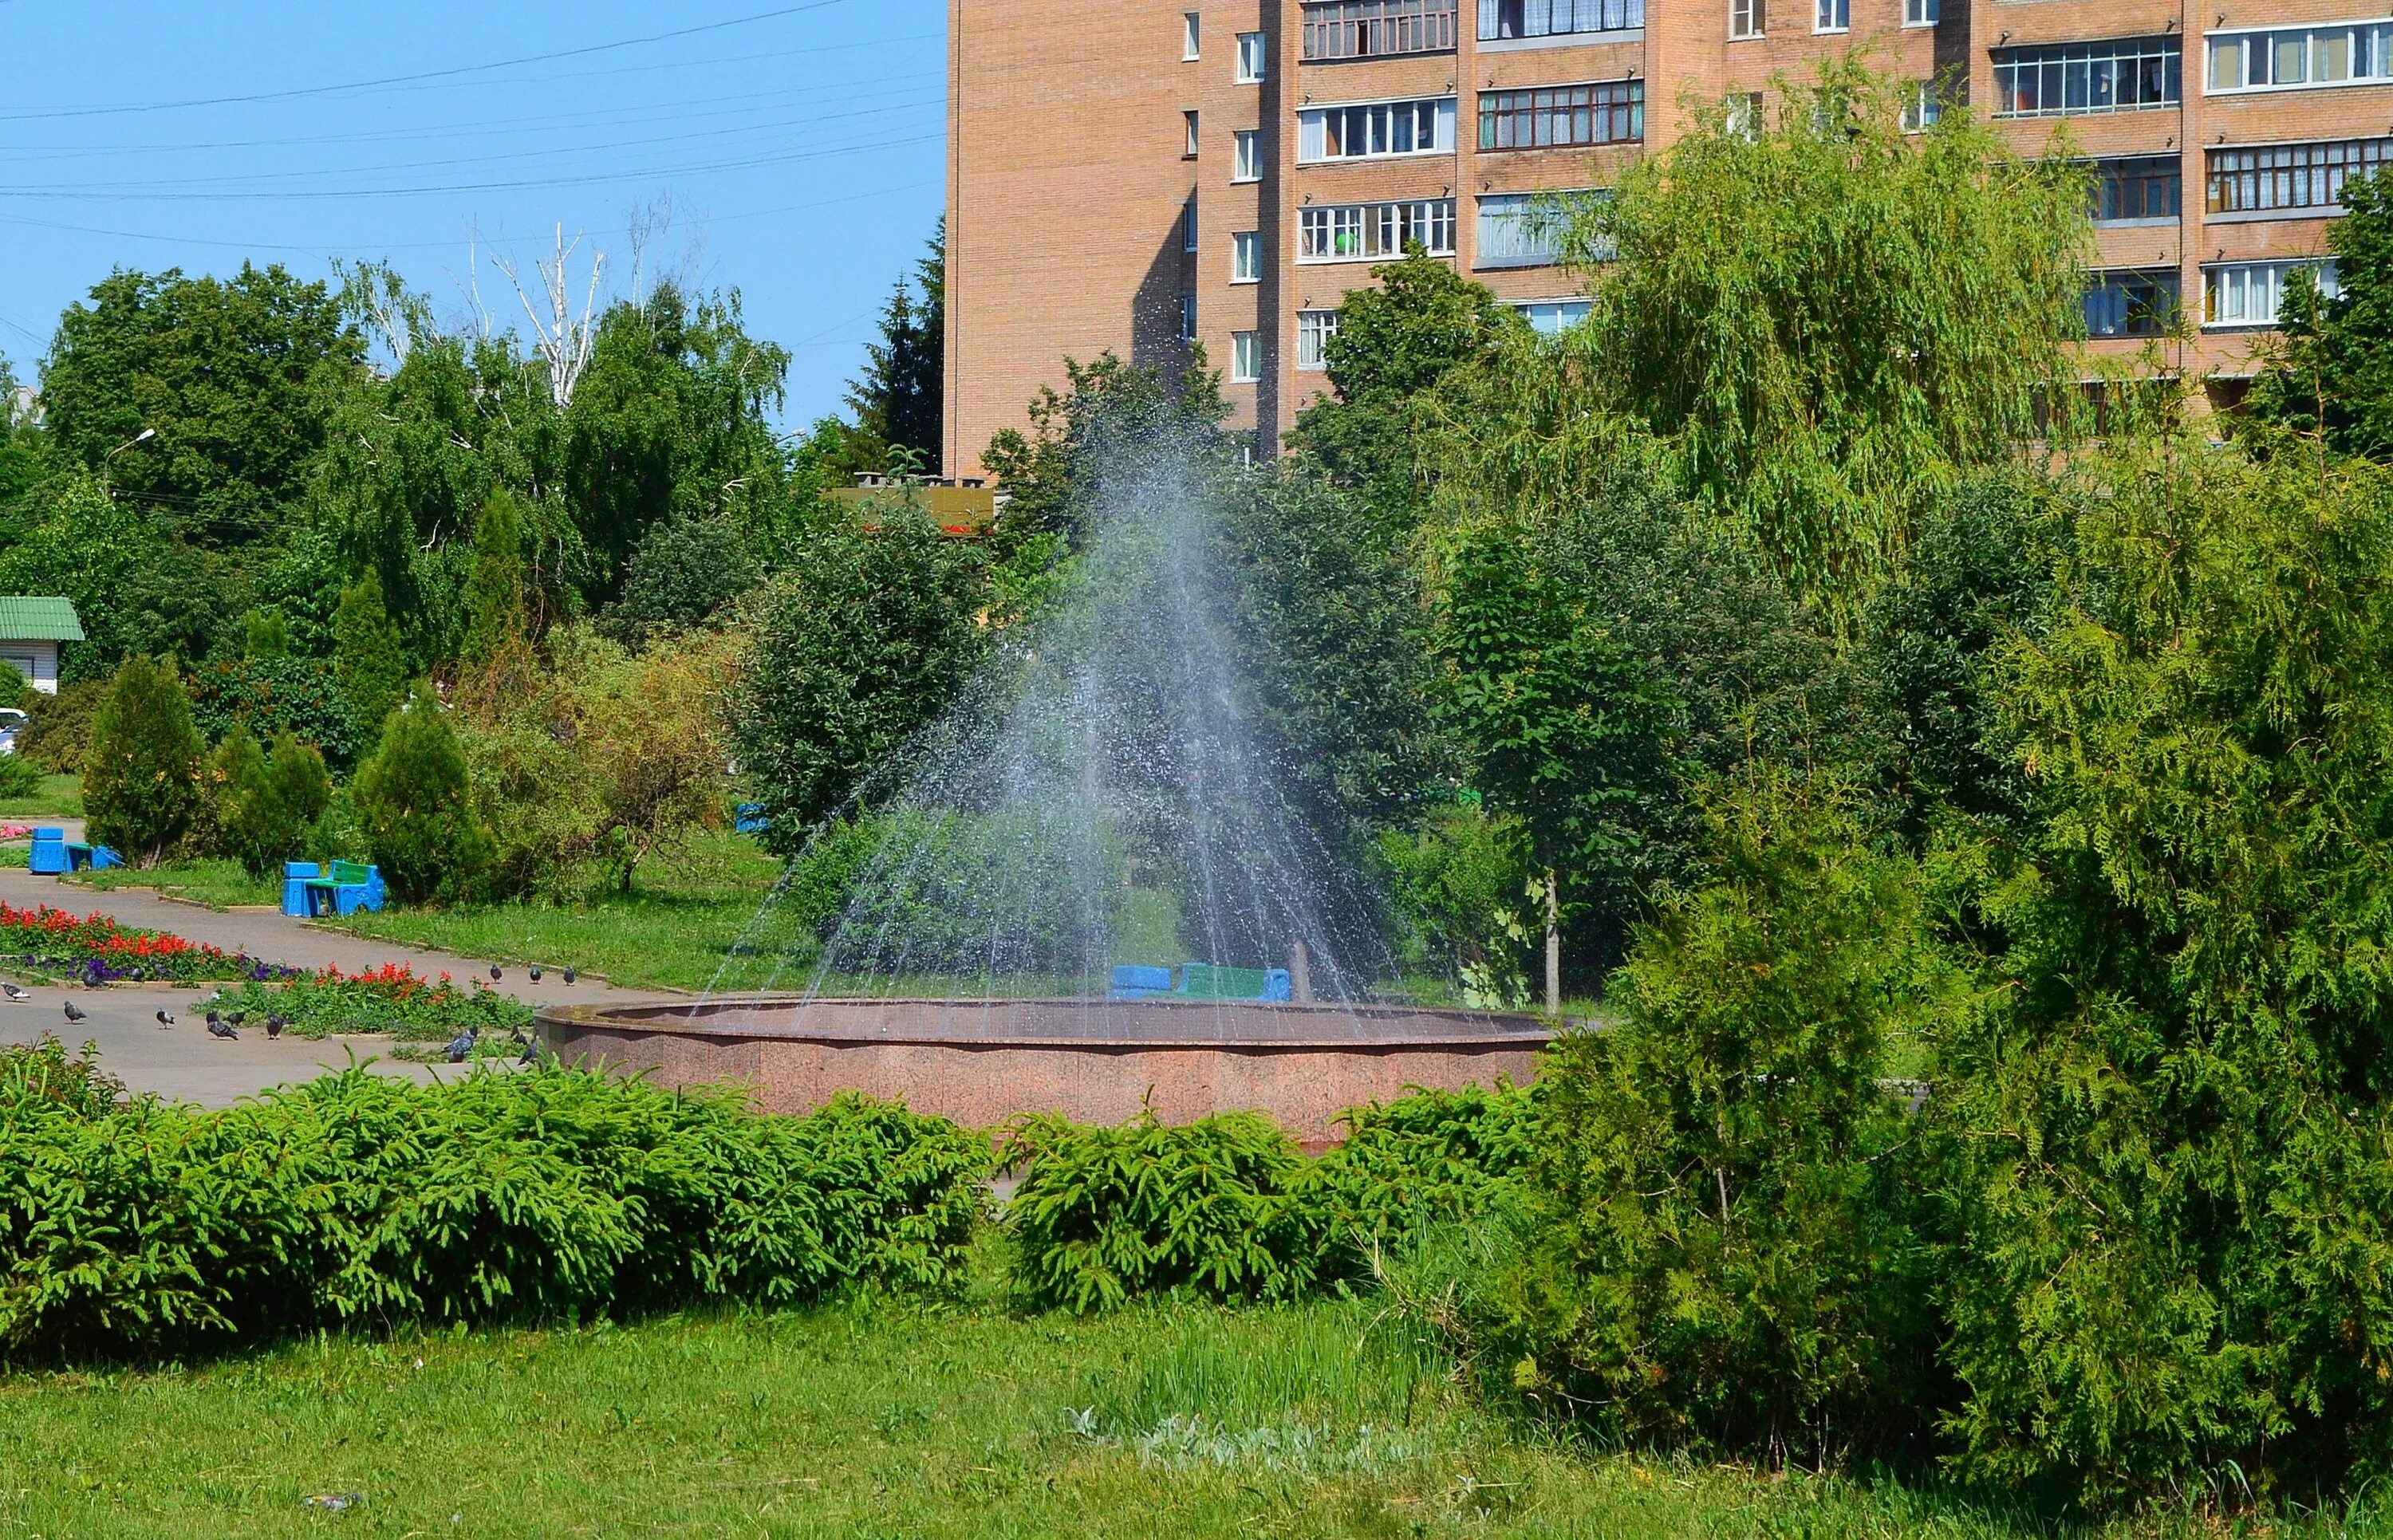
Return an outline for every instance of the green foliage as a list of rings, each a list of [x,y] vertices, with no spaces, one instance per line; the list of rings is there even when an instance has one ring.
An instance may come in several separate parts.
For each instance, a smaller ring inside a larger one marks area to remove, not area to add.
[[[345,766],[354,763],[361,749],[360,729],[333,666],[316,659],[229,659],[205,664],[193,671],[190,684],[194,724],[205,738],[220,741],[236,722],[246,723],[252,732],[268,737],[287,732],[318,748],[329,762]]]
[[[0,755],[0,800],[20,803],[41,792],[46,777],[44,771],[24,753],[20,752]]]
[[[1711,1443],[1813,1461],[1893,1442],[1916,1424],[1925,1397],[1934,1321],[1914,1131],[1901,1100],[1879,1083],[1897,1047],[1926,1026],[1953,985],[1927,933],[1908,865],[1870,853],[1838,798],[1767,773],[1716,805],[1711,881],[1666,903],[1613,986],[1623,1024],[1564,1037],[1538,1077],[1542,1121],[1531,1176],[1527,1255],[1497,1331],[1526,1353],[1515,1380],[1533,1393],[1559,1392],[1616,1435]]]
[[[138,577],[168,559],[173,547],[159,522],[135,503],[114,500],[103,483],[85,474],[59,476],[24,501],[32,523],[22,539],[0,554],[0,589],[15,594],[64,596],[73,603],[88,640],[62,650],[61,677],[66,683],[107,679],[134,648],[135,632],[146,628],[135,607],[144,595],[135,591]]]
[[[246,264],[232,281],[123,270],[112,274],[62,317],[42,375],[46,430],[64,455],[152,505],[163,507],[181,536],[198,545],[258,539],[275,529],[281,512],[297,502],[313,454],[325,439],[328,399],[361,372],[363,342],[343,323],[338,306],[323,284],[300,281],[278,266],[260,270]]]
[[[2008,647],[2002,724],[2031,777],[2039,825],[1978,879],[1971,931],[2008,944],[1987,959],[1995,988],[1988,1009],[1963,1021],[1945,1058],[1958,1094],[1941,1108],[1956,1160],[1948,1360],[1968,1393],[1951,1428],[1969,1473],[2099,1503],[2203,1482],[2231,1463],[2256,1490],[2311,1491],[2393,1468],[2393,1399],[2380,1367],[2393,1329],[2386,1023],[2393,1015],[2393,920],[2384,879],[2393,846],[2393,481],[2364,461],[2322,468],[2307,455],[2254,463],[2237,452],[2165,440],[2081,465],[2073,546],[2063,553],[2049,625]]]
[[[321,753],[285,730],[276,736],[270,755],[261,750],[246,722],[237,720],[219,746],[210,771],[214,795],[214,835],[218,854],[238,861],[251,877],[262,879],[278,873],[284,862],[300,857],[310,833],[332,802],[333,786]]]
[[[530,624],[524,599],[524,522],[514,498],[503,489],[493,492],[482,510],[476,527],[473,559],[465,585],[465,630],[459,657],[467,663],[488,663],[530,632]]]
[[[269,1014],[281,1015],[292,1035],[312,1038],[348,1033],[387,1034],[401,1039],[446,1043],[468,1029],[500,1041],[520,1037],[532,1030],[532,1008],[476,980],[459,987],[444,974],[434,980],[420,978],[407,968],[392,965],[373,972],[349,977],[335,969],[281,983],[245,982],[232,991],[220,990],[194,1008],[242,1013],[261,1024]]]
[[[292,642],[288,623],[279,608],[268,607],[251,611],[245,620],[244,659],[253,661],[275,661],[287,659],[292,654]]]
[[[30,709],[28,725],[19,743],[19,754],[49,775],[81,775],[90,755],[92,726],[111,686],[107,680],[85,680],[63,684],[55,695],[39,698]]]
[[[465,757],[436,693],[421,685],[387,721],[376,749],[359,768],[351,785],[351,803],[361,838],[393,895],[404,902],[456,901],[476,892],[490,861],[490,839],[477,816],[469,788]]]
[[[1126,363],[1109,350],[1087,365],[1066,359],[1066,391],[1061,394],[1045,385],[1027,409],[1032,430],[1000,429],[982,455],[984,464],[1011,498],[999,527],[1000,540],[1057,531],[1078,541],[1076,515],[1094,471],[1086,452],[1094,435],[1112,434],[1132,443],[1215,432],[1229,410],[1200,350],[1184,369],[1169,378],[1159,367]]]
[[[1292,1139],[1259,1115],[1229,1113],[1170,1128],[1147,1116],[1112,1129],[1084,1128],[1052,1117],[1025,1118],[1008,1130],[1000,1159],[1021,1174],[1004,1214],[1018,1249],[1015,1285],[1033,1304],[1083,1312],[1118,1307],[1131,1299],[1168,1294],[1224,1300],[1279,1300],[1301,1297],[1320,1286],[1325,1260],[1318,1216],[1297,1196],[1306,1166]]]
[[[974,544],[947,539],[925,516],[899,503],[872,508],[871,523],[827,529],[808,547],[798,568],[776,580],[756,606],[754,650],[739,686],[734,707],[734,739],[742,774],[773,819],[766,843],[778,854],[795,855],[811,826],[849,797],[869,771],[881,765],[949,702],[981,655],[986,639],[975,619],[987,594],[985,555]]]
[[[641,646],[652,638],[688,632],[711,623],[763,581],[763,573],[740,530],[725,517],[712,516],[675,519],[650,529],[627,567],[622,597],[607,617],[608,632],[629,645]]]
[[[866,344],[867,362],[863,375],[851,385],[847,397],[857,441],[845,458],[852,470],[896,471],[890,451],[903,450],[908,463],[919,473],[938,474],[943,449],[946,234],[943,223],[911,278],[898,281],[882,318],[880,340]]]
[[[851,1098],[802,1119],[755,1116],[734,1095],[671,1093],[601,1074],[551,1069],[423,1088],[356,1069],[220,1113],[196,1114],[145,1100],[105,1113],[46,1094],[52,1070],[0,1077],[0,1253],[17,1285],[0,1303],[0,1347],[12,1361],[186,1353],[317,1329],[400,1322],[552,1321],[633,1314],[728,1299],[787,1307],[860,1284],[939,1292],[958,1284],[987,1163],[986,1144],[949,1124]]]
[[[2314,274],[2301,270],[2289,278],[2278,315],[2282,344],[2254,385],[2246,408],[2258,421],[2304,433],[2322,433],[2327,444],[2339,451],[2393,462],[2393,181],[2381,169],[2373,176],[2348,177],[2340,195],[2347,215],[2327,224],[2326,243],[2335,264],[2338,295],[2331,300],[2321,295]]]
[[[386,609],[380,576],[370,567],[342,591],[338,611],[333,624],[333,662],[335,677],[353,720],[374,731],[404,698],[410,671],[402,639]]]
[[[1825,67],[1816,88],[1788,90],[1776,131],[1751,134],[1722,106],[1667,150],[1630,166],[1611,198],[1589,202],[1575,216],[1564,245],[1591,281],[1594,314],[1559,344],[1562,364],[1601,403],[1669,437],[1697,500],[1751,538],[1806,599],[1840,613],[1863,597],[1907,544],[1912,522],[1964,466],[1999,462],[2039,435],[2038,402],[2072,399],[2077,366],[2068,341],[2082,329],[2082,268],[2092,256],[2084,170],[2064,159],[2027,162],[1970,112],[1954,106],[1922,134],[1903,131],[1900,111],[1916,84],[1880,79],[1850,61]]]
[[[1326,1216],[1328,1230],[1346,1256],[1340,1269],[1352,1277],[1369,1277],[1379,1267],[1382,1253],[1412,1246],[1435,1229],[1480,1220],[1501,1189],[1531,1168],[1542,1134],[1536,1091],[1504,1083],[1492,1090],[1474,1086],[1452,1092],[1416,1089],[1395,1102],[1353,1109],[1345,1114],[1346,1140],[1315,1161],[1306,1189],[1307,1203]]]
[[[87,1043],[72,1057],[57,1036],[45,1032],[33,1044],[0,1046],[0,1105],[18,1110],[37,1109],[73,1117],[98,1118],[114,1112],[128,1100],[123,1081],[100,1069],[97,1044]]]
[[[1381,830],[1375,855],[1389,895],[1399,962],[1406,972],[1456,982],[1465,1004],[1477,1008],[1519,1009],[1530,999],[1533,936],[1542,930],[1542,892],[1518,820],[1491,814],[1475,803],[1432,809],[1410,826]]]
[[[194,726],[190,701],[173,659],[135,656],[120,668],[93,720],[90,753],[83,774],[90,838],[145,864],[152,864],[191,832],[203,810],[201,780],[205,747]]]

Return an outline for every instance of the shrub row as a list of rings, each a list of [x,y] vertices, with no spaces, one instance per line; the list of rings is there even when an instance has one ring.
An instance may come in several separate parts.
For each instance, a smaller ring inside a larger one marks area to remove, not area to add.
[[[948,1122],[851,1097],[804,1117],[757,1116],[734,1094],[676,1094],[596,1074],[554,1068],[425,1088],[354,1069],[227,1111],[198,1113],[147,1098],[122,1103],[104,1077],[53,1042],[0,1056],[0,1350],[10,1361],[157,1357],[343,1325],[586,1319],[725,1300],[790,1306],[857,1284],[937,1291],[959,1284],[988,1159],[985,1142]]]

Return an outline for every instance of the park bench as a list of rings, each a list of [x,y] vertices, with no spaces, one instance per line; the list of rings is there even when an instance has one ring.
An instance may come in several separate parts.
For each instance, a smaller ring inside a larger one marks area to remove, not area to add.
[[[124,858],[108,846],[79,842],[68,842],[60,827],[34,828],[28,857],[28,871],[33,875],[59,875],[85,869],[102,870],[124,867]]]
[[[1137,965],[1115,967],[1109,998],[1121,1000],[1159,998],[1225,1002],[1287,1002],[1292,998],[1291,974],[1287,971],[1231,968],[1192,961],[1177,969]]]
[[[347,916],[362,910],[376,911],[385,907],[386,888],[376,867],[346,861],[334,861],[324,868],[314,863],[285,863],[282,912],[298,919],[326,915]]]

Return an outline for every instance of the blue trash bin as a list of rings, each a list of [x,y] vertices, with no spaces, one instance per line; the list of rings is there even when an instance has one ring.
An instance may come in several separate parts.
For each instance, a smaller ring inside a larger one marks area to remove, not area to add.
[[[29,872],[35,875],[65,875],[71,868],[63,828],[50,827],[33,829],[28,864]]]
[[[307,883],[320,875],[320,865],[310,862],[287,862],[284,867],[281,904],[281,912],[286,916],[304,919],[309,916],[309,900]]]

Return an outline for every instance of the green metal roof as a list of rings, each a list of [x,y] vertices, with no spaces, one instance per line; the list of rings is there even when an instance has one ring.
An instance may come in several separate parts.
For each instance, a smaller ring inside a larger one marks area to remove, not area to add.
[[[0,640],[42,640],[66,642],[82,642],[86,638],[71,600],[61,597],[0,596]]]

